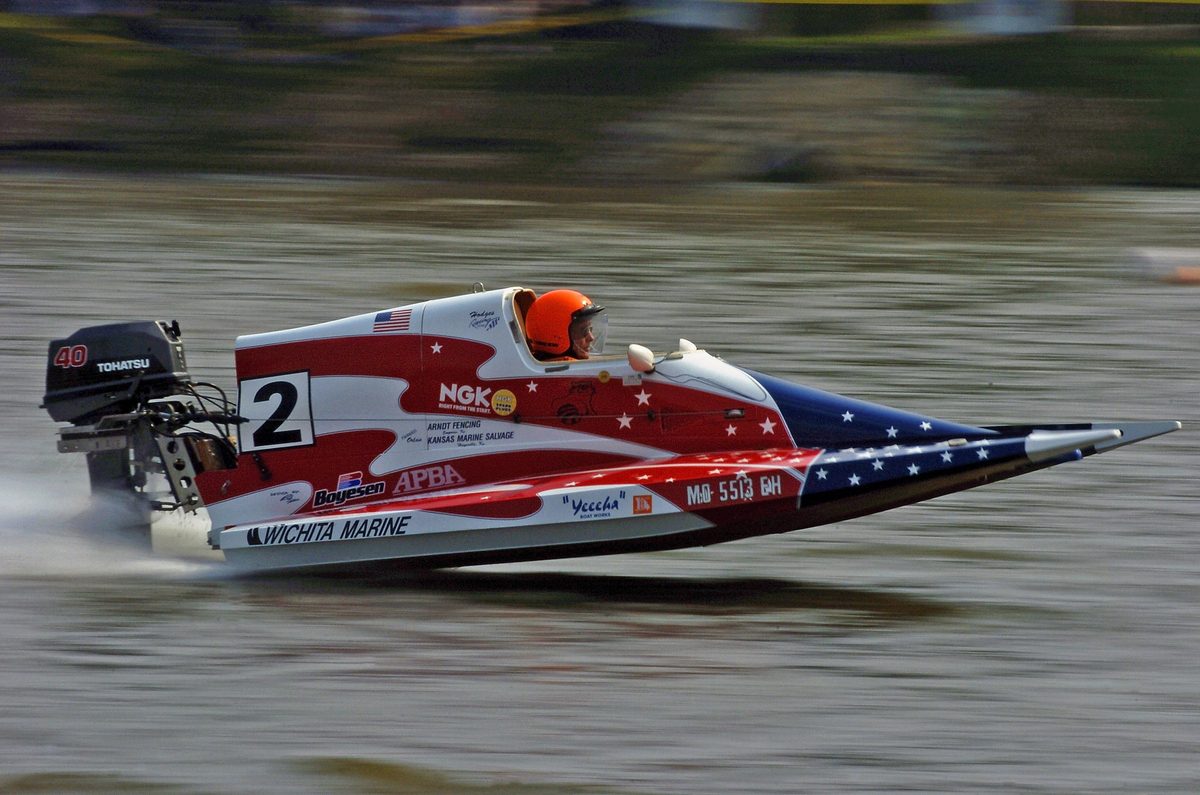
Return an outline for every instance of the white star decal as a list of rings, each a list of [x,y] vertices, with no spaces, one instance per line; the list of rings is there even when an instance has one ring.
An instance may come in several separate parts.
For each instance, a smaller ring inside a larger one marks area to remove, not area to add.
[[[893,426],[887,429],[887,434],[889,438],[893,438],[897,436],[898,429]]]
[[[857,458],[862,459],[873,457],[874,453],[870,451],[865,451],[863,452],[855,454]]]
[[[736,427],[731,424],[725,429],[728,436],[735,436],[737,431]]]
[[[573,481],[565,484],[566,487],[570,487],[578,485],[578,481]]]
[[[437,354],[441,352],[442,346],[440,343],[434,343],[431,347],[432,353]]]
[[[716,475],[721,473],[722,469],[712,469],[714,470],[710,470],[708,474],[712,475]]]
[[[877,459],[873,463],[873,467],[876,471],[881,470],[884,466],[884,464],[881,460]]]
[[[634,396],[638,401],[638,405],[648,405],[650,396],[644,389],[638,394]]]
[[[855,486],[859,485],[860,479],[857,474],[853,474],[849,479],[850,485]]]
[[[855,415],[847,410],[842,416],[842,420],[845,422],[852,422]]]
[[[980,460],[987,459],[988,457],[988,450],[984,448],[980,448],[976,451]]]
[[[828,474],[825,468],[817,471],[817,475],[819,480],[825,480]]]
[[[641,480],[648,480],[651,476],[643,474],[636,479]]]
[[[948,451],[941,453],[941,457],[943,461],[948,463],[952,461],[952,454]]]
[[[667,483],[671,483],[675,482],[675,478],[671,477],[673,478],[668,478],[664,481]]]
[[[927,422],[928,421],[924,421],[920,424],[921,430],[926,431],[931,430],[931,423]]]
[[[735,473],[735,477],[738,478],[745,478],[749,479],[747,473],[743,470]]]
[[[917,475],[920,470],[919,466],[914,463],[908,467],[908,471],[910,475]]]
[[[618,419],[620,429],[631,429],[631,424],[632,418],[627,415],[628,414],[624,414]]]
[[[527,384],[527,388],[530,393],[533,393],[537,391],[538,383],[532,381]]]
[[[764,422],[760,423],[760,427],[762,427],[764,435],[769,433],[773,435],[774,431],[775,423],[768,417]]]

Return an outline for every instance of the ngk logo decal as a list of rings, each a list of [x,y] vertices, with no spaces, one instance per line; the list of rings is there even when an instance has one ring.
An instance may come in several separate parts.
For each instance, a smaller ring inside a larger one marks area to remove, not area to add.
[[[492,389],[469,385],[447,384],[441,383],[439,397],[439,408],[476,413],[491,414],[490,398]]]
[[[447,464],[402,472],[393,494],[402,494],[438,488],[465,484],[466,480],[451,465]]]

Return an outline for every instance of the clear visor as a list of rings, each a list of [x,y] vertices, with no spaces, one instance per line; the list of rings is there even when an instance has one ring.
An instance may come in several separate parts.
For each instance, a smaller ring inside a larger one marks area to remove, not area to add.
[[[606,313],[602,311],[599,313],[575,320],[570,324],[569,333],[572,344],[591,355],[602,355],[607,334],[608,318]]]

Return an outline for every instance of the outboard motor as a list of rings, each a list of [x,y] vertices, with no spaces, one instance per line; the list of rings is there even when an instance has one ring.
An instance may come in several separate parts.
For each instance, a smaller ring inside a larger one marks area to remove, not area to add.
[[[83,328],[65,339],[50,342],[45,395],[43,405],[54,420],[72,424],[59,430],[58,451],[86,453],[92,492],[133,494],[145,510],[196,510],[203,505],[194,483],[197,472],[236,467],[236,454],[229,428],[238,421],[224,392],[216,385],[192,381],[187,371],[179,322],[145,321]],[[196,425],[213,427],[211,432],[199,429]]]
[[[183,393],[189,380],[178,322],[168,326],[164,323],[144,321],[92,327],[79,330],[66,339],[50,343],[45,406],[54,420],[79,425],[94,421],[105,415],[133,411],[142,400]]]

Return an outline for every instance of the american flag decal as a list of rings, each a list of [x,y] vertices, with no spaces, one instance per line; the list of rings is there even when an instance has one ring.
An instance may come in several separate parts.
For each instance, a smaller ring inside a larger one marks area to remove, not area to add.
[[[396,332],[409,330],[412,309],[402,309],[378,313],[375,317],[373,328],[373,333]]]

